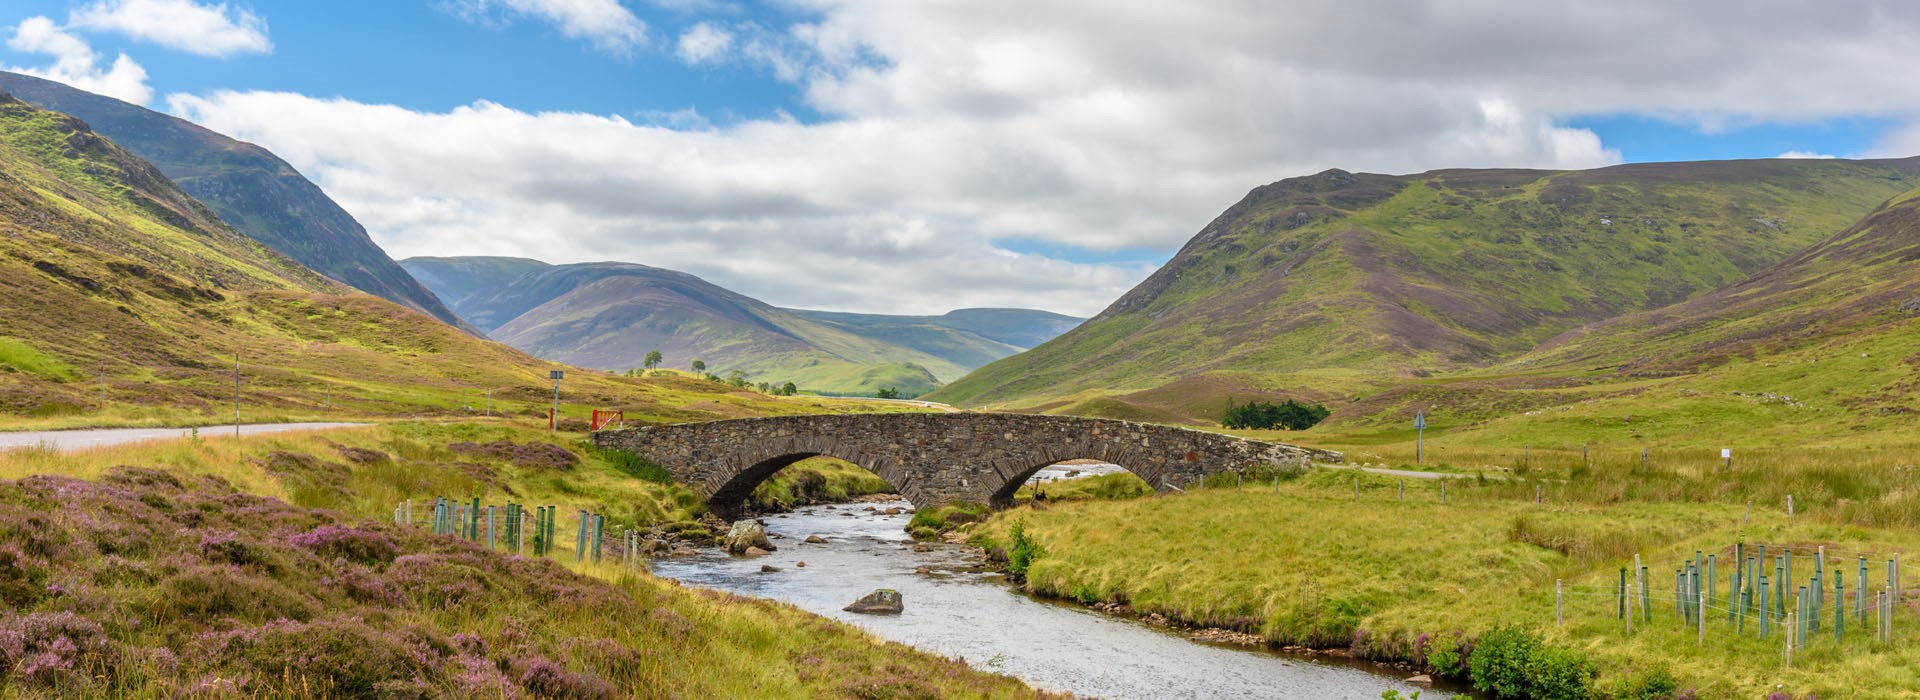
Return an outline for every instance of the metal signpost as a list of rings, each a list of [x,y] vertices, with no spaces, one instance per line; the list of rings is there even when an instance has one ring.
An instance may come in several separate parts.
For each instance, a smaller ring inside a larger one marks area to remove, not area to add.
[[[1424,431],[1428,425],[1424,415],[1424,411],[1417,411],[1414,426],[1418,432],[1417,433],[1416,464],[1423,464],[1424,460]]]
[[[560,391],[560,383],[564,376],[563,370],[551,370],[549,375],[553,383],[553,405],[550,415],[550,433],[557,433],[557,420]]]

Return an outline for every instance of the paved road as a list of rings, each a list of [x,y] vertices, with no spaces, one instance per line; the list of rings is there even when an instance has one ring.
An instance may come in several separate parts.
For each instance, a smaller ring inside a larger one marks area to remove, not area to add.
[[[156,440],[185,438],[192,434],[192,428],[126,428],[122,429],[90,429],[16,432],[0,432],[0,450],[50,444],[57,450],[68,452],[84,449]],[[242,425],[239,431],[244,436],[293,431],[317,430],[368,426],[363,423],[285,423]],[[202,426],[197,430],[202,437],[234,436],[234,425],[219,426]]]

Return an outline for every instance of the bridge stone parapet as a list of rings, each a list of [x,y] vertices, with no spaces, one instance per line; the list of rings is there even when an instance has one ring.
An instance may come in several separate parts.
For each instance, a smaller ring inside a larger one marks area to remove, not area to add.
[[[592,438],[597,446],[628,451],[654,460],[706,499],[714,512],[732,518],[757,485],[788,465],[813,456],[835,457],[864,467],[892,484],[906,499],[921,507],[963,501],[1006,507],[1021,484],[1041,468],[1067,460],[1090,459],[1121,465],[1158,489],[1188,486],[1207,475],[1299,460],[1339,463],[1340,453],[1162,425],[1067,416],[997,413],[899,413],[818,415],[727,420],[602,431]]]

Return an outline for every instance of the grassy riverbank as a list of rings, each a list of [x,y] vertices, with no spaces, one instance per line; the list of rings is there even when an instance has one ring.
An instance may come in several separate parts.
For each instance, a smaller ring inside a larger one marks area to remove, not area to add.
[[[505,426],[406,423],[360,429],[240,438],[201,438],[63,454],[37,448],[0,453],[1,487],[0,536],[0,592],[13,607],[0,621],[5,673],[0,697],[172,697],[186,692],[286,697],[454,697],[480,691],[491,697],[1032,697],[1037,694],[1014,679],[981,672],[780,604],[680,587],[618,563],[575,563],[569,536],[547,560],[491,554],[482,546],[427,534],[427,502],[436,495],[606,512],[611,552],[617,553],[618,531],[629,526],[685,531],[700,528],[698,500],[650,465],[583,448],[571,437]],[[409,497],[416,503],[416,526],[391,523],[393,505]]]
[[[1323,469],[1280,483],[1215,478],[1205,491],[1159,498],[1078,501],[998,513],[982,530],[989,544],[1004,546],[1016,521],[1042,550],[1027,574],[1030,591],[1087,602],[1123,602],[1138,611],[1254,633],[1274,643],[1348,649],[1357,655],[1435,665],[1436,651],[1506,626],[1540,633],[1550,646],[1586,656],[1598,669],[1593,694],[1607,698],[1667,673],[1703,697],[1760,697],[1779,689],[1798,697],[1909,697],[1920,660],[1920,620],[1909,594],[1896,612],[1893,643],[1874,641],[1875,617],[1862,624],[1851,614],[1857,554],[1869,559],[1870,591],[1885,586],[1886,559],[1919,547],[1920,475],[1890,452],[1756,455],[1727,472],[1716,460],[1594,459],[1593,464],[1547,460],[1485,478],[1451,478],[1443,504],[1438,481],[1399,479]],[[1736,542],[1794,550],[1795,580],[1804,586],[1816,548],[1828,548],[1829,587],[1837,569],[1849,595],[1846,641],[1833,640],[1830,601],[1821,627],[1786,668],[1780,629],[1762,640],[1752,619],[1741,637],[1727,619],[1725,599]],[[1718,594],[1704,634],[1675,618],[1674,570],[1697,551],[1716,554]],[[1649,568],[1652,623],[1637,618],[1631,634],[1617,617],[1616,585],[1637,553]],[[1555,581],[1566,585],[1565,626],[1555,625]],[[1787,493],[1797,497],[1795,518],[1783,512]]]

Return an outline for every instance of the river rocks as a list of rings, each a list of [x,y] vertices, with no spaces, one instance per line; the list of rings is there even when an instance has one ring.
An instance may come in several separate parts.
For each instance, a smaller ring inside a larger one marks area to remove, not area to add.
[[[842,609],[846,611],[861,614],[899,614],[903,612],[904,606],[903,598],[898,591],[891,589],[878,589]]]
[[[827,540],[821,536],[817,535],[810,535],[803,541],[807,544],[827,544]]]
[[[901,508],[895,507],[891,507],[880,512],[885,515],[899,515],[904,512]]]
[[[776,573],[782,571],[780,567],[769,564],[763,564],[760,568],[761,573]]]
[[[725,549],[731,554],[738,555],[746,553],[751,548],[762,549],[763,553],[777,550],[768,537],[763,524],[755,520],[742,520],[734,523],[724,538]]]
[[[912,546],[912,551],[916,553],[925,553],[932,552],[933,548],[930,544],[922,543],[917,543]]]
[[[1264,646],[1265,640],[1257,635],[1220,628],[1204,628],[1192,634],[1190,638],[1199,641],[1220,644],[1227,644],[1243,646]]]
[[[750,557],[756,557],[765,556],[771,554],[771,551],[756,546],[754,547],[749,547],[741,553],[741,556]]]
[[[952,531],[941,534],[940,539],[943,543],[952,544],[965,544],[967,540],[966,534],[962,532]]]
[[[916,568],[915,573],[917,575],[931,575],[933,571],[932,567],[922,566]]]
[[[1405,679],[1405,682],[1412,684],[1429,686],[1432,684],[1432,680],[1430,676],[1426,674],[1419,674]]]
[[[801,561],[797,561],[795,565],[797,569],[798,568],[806,568],[807,565],[805,561]]]

